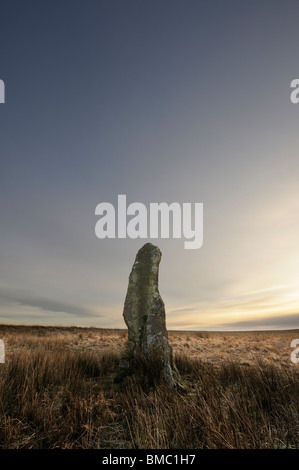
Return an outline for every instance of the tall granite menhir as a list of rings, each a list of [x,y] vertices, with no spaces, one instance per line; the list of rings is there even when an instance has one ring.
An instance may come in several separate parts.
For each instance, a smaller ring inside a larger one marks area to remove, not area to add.
[[[165,310],[164,303],[159,293],[158,285],[159,271],[159,266],[161,258],[161,252],[159,248],[147,242],[138,252],[129,278],[129,283],[125,301],[123,314],[125,322],[128,328],[128,338],[126,355],[130,362],[141,351],[147,358],[154,352],[156,357],[160,358],[162,366],[162,373],[169,386],[177,386],[178,373],[173,362],[172,349],[168,342],[168,337],[165,320]]]

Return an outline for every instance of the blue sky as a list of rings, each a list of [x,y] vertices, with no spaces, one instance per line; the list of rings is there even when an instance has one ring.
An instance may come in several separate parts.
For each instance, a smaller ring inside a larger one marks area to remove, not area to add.
[[[294,0],[160,1],[81,0],[59,1],[12,0],[1,5],[0,28],[0,79],[5,81],[6,103],[0,105],[0,322],[22,324],[51,324],[110,327],[124,327],[122,312],[129,274],[137,251],[147,240],[99,240],[95,235],[95,207],[101,202],[117,203],[117,194],[126,194],[129,202],[202,202],[204,206],[204,244],[199,250],[184,250],[182,240],[154,240],[163,253],[160,270],[160,291],[165,303],[169,328],[190,329],[298,328],[299,298],[299,234],[298,142],[299,105],[290,102],[290,82],[299,77],[298,58],[298,2]]]

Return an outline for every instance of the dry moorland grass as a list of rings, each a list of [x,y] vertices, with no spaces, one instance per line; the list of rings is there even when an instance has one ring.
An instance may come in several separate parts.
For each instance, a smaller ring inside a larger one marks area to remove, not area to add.
[[[175,361],[189,392],[183,395],[168,389],[159,380],[159,370],[155,364],[140,363],[139,370],[125,384],[117,385],[114,381],[120,356],[124,350],[127,331],[89,328],[32,327],[0,326],[0,337],[5,342],[6,362],[0,365],[0,448],[155,448],[299,448],[299,365],[290,362],[291,340],[299,337],[299,331],[255,332],[169,332],[169,339],[174,351]]]

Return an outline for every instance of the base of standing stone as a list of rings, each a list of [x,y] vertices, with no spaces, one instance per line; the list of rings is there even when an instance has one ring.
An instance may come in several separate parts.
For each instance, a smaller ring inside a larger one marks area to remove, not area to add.
[[[153,354],[145,355],[140,351],[138,353],[136,349],[134,356],[125,353],[118,366],[118,372],[115,378],[115,383],[124,383],[129,377],[133,377],[135,375],[139,377],[146,376],[147,383],[158,384],[163,384],[170,388],[181,392],[185,392],[186,388],[182,383],[179,373],[174,363],[171,364],[162,360],[161,357],[157,356],[157,351],[153,350]]]

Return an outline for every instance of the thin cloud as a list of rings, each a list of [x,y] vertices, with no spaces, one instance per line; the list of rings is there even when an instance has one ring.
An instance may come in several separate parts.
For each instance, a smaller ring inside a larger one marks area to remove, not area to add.
[[[286,315],[282,315],[265,318],[256,319],[252,320],[247,320],[229,323],[217,325],[220,328],[225,327],[225,329],[230,327],[244,329],[299,329],[299,313],[296,314]]]
[[[70,303],[61,302],[37,296],[31,293],[22,290],[10,289],[1,289],[0,293],[0,297],[2,301],[12,303],[16,303],[23,306],[27,306],[31,307],[38,308],[46,312],[56,312],[79,316],[93,316],[94,314],[89,311],[85,308],[76,306]]]

